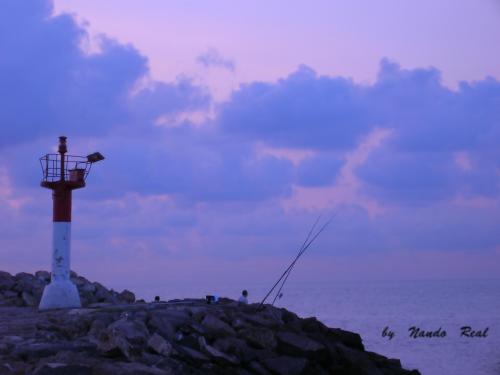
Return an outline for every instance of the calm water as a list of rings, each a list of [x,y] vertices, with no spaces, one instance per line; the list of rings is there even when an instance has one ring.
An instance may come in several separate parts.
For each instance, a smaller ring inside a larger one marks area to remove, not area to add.
[[[357,282],[338,282],[330,284],[299,284],[290,282],[277,304],[295,312],[302,317],[315,316],[329,326],[350,330],[360,334],[367,350],[377,352],[388,357],[399,358],[406,369],[418,368],[423,375],[487,375],[500,374],[500,280],[453,281]],[[192,297],[202,297],[208,293],[237,298],[241,290],[240,286],[211,287],[206,285],[175,287],[170,289],[145,287],[135,288],[139,297],[149,300],[158,295],[165,299]],[[447,334],[445,338],[409,338],[409,329],[412,325],[426,331],[445,330]],[[470,326],[477,331],[489,328],[487,338],[460,338],[461,326]],[[244,285],[249,290],[251,302],[259,302],[269,285]],[[382,337],[382,330],[387,326],[396,334],[392,340]]]

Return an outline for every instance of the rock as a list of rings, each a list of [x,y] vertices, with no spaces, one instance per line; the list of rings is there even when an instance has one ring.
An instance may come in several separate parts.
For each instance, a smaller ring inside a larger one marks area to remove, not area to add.
[[[169,356],[171,354],[172,350],[172,345],[162,337],[156,333],[154,333],[149,339],[147,343],[148,347],[158,354],[165,356]]]
[[[15,275],[16,282],[12,289],[18,292],[22,293],[23,291],[32,293],[35,289],[39,289],[44,288],[45,284],[33,275],[26,273],[22,272]]]
[[[376,375],[381,375],[383,374],[382,370],[378,368],[377,363],[372,360],[367,352],[357,350],[346,346],[341,343],[336,344],[337,352],[344,362],[348,364],[350,368],[356,369],[360,372],[363,371],[364,373]]]
[[[167,317],[160,315],[156,314],[151,317],[147,323],[147,326],[152,330],[150,331],[155,331],[164,337],[168,338],[170,341],[174,340],[175,334],[175,327]]]
[[[256,325],[268,328],[275,328],[279,326],[284,324],[282,320],[281,321],[281,316],[277,313],[274,315],[268,311],[264,310],[262,314],[254,314],[256,313],[242,315],[243,318],[252,325]],[[278,311],[280,310],[275,310]]]
[[[106,327],[106,322],[100,319],[95,319],[91,324],[88,334],[89,336],[96,337],[96,338],[100,336],[99,335]]]
[[[96,347],[92,344],[84,341],[68,341],[46,342],[37,342],[30,341],[17,344],[11,354],[16,358],[24,359],[28,358],[32,360],[48,357],[56,354],[61,351],[92,351]]]
[[[178,347],[178,351],[185,356],[187,360],[196,364],[199,364],[204,362],[208,362],[210,361],[208,357],[204,354],[197,350],[181,345],[179,346]]]
[[[100,333],[99,338],[97,345],[98,351],[107,356],[112,357],[118,357],[122,356],[128,359],[130,358],[131,346],[127,340],[122,332],[110,329],[106,329]]]
[[[122,319],[113,323],[108,326],[108,330],[109,330],[121,333],[130,343],[138,345],[142,345],[146,343],[149,337],[149,333],[147,328],[143,322],[139,321],[131,321]]]
[[[202,335],[199,339],[200,350],[209,356],[213,359],[218,363],[224,365],[238,365],[239,363],[238,359],[230,355],[228,355],[211,346],[207,344],[205,339]]]
[[[48,283],[50,282],[51,276],[50,272],[41,270],[42,271],[37,271],[35,272],[35,276],[40,280],[47,284]]]
[[[336,328],[327,328],[327,336],[335,341],[339,341],[345,345],[349,347],[363,351],[364,349],[360,335],[355,333]]]
[[[314,317],[310,317],[302,320],[302,330],[309,333],[315,333],[326,332],[328,329],[325,325],[317,320],[318,319]]]
[[[238,336],[242,338],[252,346],[262,349],[273,350],[276,348],[277,343],[273,331],[263,328],[249,328],[238,331]]]
[[[9,290],[7,290],[2,292],[3,297],[7,299],[12,298],[16,298],[20,295],[18,294],[20,293]]]
[[[2,271],[0,271],[0,291],[5,290],[10,290],[14,286],[15,282],[14,278],[10,273]]]
[[[82,293],[87,293],[91,294],[95,292],[96,290],[96,288],[94,284],[88,282],[78,288],[81,294]]]
[[[118,297],[120,300],[121,301],[125,303],[134,303],[135,301],[135,294],[131,292],[128,290],[124,290],[120,293],[119,293]]]
[[[21,295],[21,297],[25,306],[34,306],[38,305],[38,304],[34,296],[30,293],[26,291],[23,291]]]
[[[267,375],[271,373],[258,362],[254,361],[249,364],[249,368],[255,373],[259,375]]]
[[[68,374],[75,375],[92,375],[92,368],[88,366],[84,365],[73,364],[55,363],[48,363],[35,370],[34,375],[70,375]]]
[[[213,315],[214,314],[207,314],[203,319],[201,323],[206,330],[209,335],[216,337],[220,337],[233,336],[236,334],[233,328],[229,325]]]
[[[298,375],[302,373],[306,367],[308,362],[305,358],[298,358],[286,356],[282,356],[278,357],[263,360],[263,364],[269,369],[275,373],[281,375]]]
[[[14,369],[10,364],[6,363],[2,364],[0,364],[0,375],[15,374]]]
[[[293,356],[301,356],[311,358],[319,358],[320,355],[327,356],[327,351],[325,346],[305,336],[290,332],[278,332],[277,337],[279,344],[279,349],[280,353],[287,354]]]
[[[146,365],[138,363],[130,363],[116,362],[114,363],[108,363],[102,364],[98,366],[94,369],[92,374],[99,375],[108,375],[112,374],[127,375],[168,375],[173,373],[168,371],[150,367]]]

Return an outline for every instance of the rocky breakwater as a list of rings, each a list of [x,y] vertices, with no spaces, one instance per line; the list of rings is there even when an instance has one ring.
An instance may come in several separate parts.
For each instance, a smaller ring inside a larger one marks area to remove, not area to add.
[[[159,303],[98,304],[91,308],[38,312],[34,307],[0,307],[0,374],[198,374],[277,374],[282,375],[305,374],[368,374],[372,375],[393,374],[419,374],[417,370],[409,371],[402,368],[400,362],[365,350],[359,335],[336,328],[329,328],[314,318],[301,318],[286,309],[267,306],[260,310],[258,305],[241,305],[229,299],[221,299],[217,304],[208,304],[203,300],[181,300]]]
[[[34,275],[22,272],[12,276],[9,272],[0,271],[0,307],[7,306],[15,306],[19,307],[28,306],[38,306],[45,286],[50,282],[50,273],[46,271],[37,271]],[[135,296],[132,292],[125,290],[120,293],[106,288],[98,282],[92,282],[72,271],[71,274],[71,279],[77,286],[83,307],[98,303],[131,303],[135,302]]]

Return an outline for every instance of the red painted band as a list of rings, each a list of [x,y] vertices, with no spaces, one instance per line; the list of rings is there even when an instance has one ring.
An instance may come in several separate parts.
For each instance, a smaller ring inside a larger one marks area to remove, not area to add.
[[[68,188],[62,184],[53,190],[53,222],[71,222],[72,190]]]

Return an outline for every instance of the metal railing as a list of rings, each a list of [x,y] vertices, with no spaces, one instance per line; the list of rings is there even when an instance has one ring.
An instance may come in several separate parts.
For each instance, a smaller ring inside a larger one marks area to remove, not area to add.
[[[39,159],[43,173],[43,181],[48,182],[55,182],[61,180],[62,171],[61,170],[61,154],[46,154]],[[64,180],[68,181],[72,178],[72,173],[78,172],[83,174],[83,180],[85,180],[91,168],[91,163],[86,159],[88,157],[68,155],[64,155]]]

